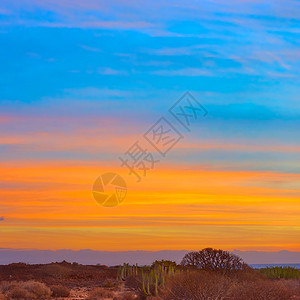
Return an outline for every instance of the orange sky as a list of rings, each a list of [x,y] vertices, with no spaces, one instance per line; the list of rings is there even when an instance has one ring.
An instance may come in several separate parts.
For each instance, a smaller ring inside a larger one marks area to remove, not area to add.
[[[18,248],[58,249],[65,248],[79,249],[88,248],[100,250],[126,250],[145,249],[149,250],[170,249],[198,249],[209,246],[227,249],[288,250],[299,250],[300,223],[299,216],[300,210],[298,193],[300,174],[287,174],[275,172],[241,171],[211,170],[206,168],[174,166],[162,162],[159,168],[148,174],[140,184],[136,183],[134,178],[128,175],[126,169],[119,169],[118,173],[126,179],[130,187],[126,198],[120,206],[107,208],[98,205],[92,198],[91,189],[94,179],[101,174],[111,170],[109,163],[68,161],[53,162],[49,161],[13,162],[1,163],[1,212],[6,218],[1,223],[1,242],[5,247]]]

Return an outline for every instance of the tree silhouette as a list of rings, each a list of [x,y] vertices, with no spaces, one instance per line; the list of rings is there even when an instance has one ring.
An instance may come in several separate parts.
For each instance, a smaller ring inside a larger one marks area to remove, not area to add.
[[[233,271],[242,270],[250,268],[240,257],[227,251],[219,249],[219,250],[211,248],[206,248],[197,252],[190,252],[185,255],[181,261],[181,265],[189,267],[193,266],[203,270],[210,271],[216,271],[224,274]]]

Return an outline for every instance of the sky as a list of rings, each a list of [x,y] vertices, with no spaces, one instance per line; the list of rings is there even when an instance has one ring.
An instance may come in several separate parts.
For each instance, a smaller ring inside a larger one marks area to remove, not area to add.
[[[0,233],[1,247],[29,249],[88,249],[114,251],[133,250],[197,250],[207,247],[226,249],[272,251],[283,250],[300,251],[300,103],[299,99],[300,85],[300,2],[291,0],[246,0],[160,1],[44,0],[2,0],[0,4]],[[117,173],[126,181],[127,195],[120,205],[108,208],[98,204],[92,196],[93,183],[99,176],[109,172]],[[143,138],[162,116],[183,137],[163,156]],[[120,160],[137,140],[160,161],[139,180]],[[168,110],[186,94],[203,108],[189,128],[185,128]]]

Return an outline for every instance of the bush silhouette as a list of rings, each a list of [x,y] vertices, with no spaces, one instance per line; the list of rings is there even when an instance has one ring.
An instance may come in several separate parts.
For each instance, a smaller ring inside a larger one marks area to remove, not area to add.
[[[202,270],[211,271],[216,271],[225,274],[233,271],[250,269],[250,267],[245,263],[243,261],[240,257],[227,251],[210,248],[206,248],[197,252],[193,252],[187,253],[181,261],[181,265],[189,267],[195,267]]]

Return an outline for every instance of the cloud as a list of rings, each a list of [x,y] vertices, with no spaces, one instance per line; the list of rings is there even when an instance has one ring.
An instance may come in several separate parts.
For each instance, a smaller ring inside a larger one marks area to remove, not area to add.
[[[97,28],[116,29],[127,29],[146,28],[153,27],[153,24],[145,22],[136,22],[116,21],[96,21],[94,22],[84,22],[82,23],[83,27]]]
[[[298,75],[294,74],[288,74],[277,72],[267,72],[267,74],[269,77],[276,78],[294,78]]]
[[[150,23],[143,22],[111,21],[96,21],[92,22],[80,21],[74,23],[67,21],[65,22],[39,22],[36,24],[35,22],[31,23],[42,27],[63,28],[86,28],[105,29],[109,29],[114,30],[112,29],[121,30],[136,30],[149,28],[154,27],[154,25]],[[19,22],[20,25],[26,23],[22,22]]]
[[[105,68],[103,69],[99,69],[98,72],[99,74],[104,75],[128,75],[128,72],[123,70],[117,70],[109,68]]]
[[[208,150],[231,151],[238,152],[238,151],[243,152],[266,152],[270,153],[272,152],[293,153],[300,153],[300,146],[295,144],[296,145],[282,145],[278,143],[273,145],[271,141],[265,141],[264,144],[260,143],[253,144],[247,143],[249,144],[243,143],[234,143],[234,141],[206,140],[202,140],[201,142],[197,141],[193,143],[183,143],[176,148],[181,149],[186,149],[198,151],[201,150],[205,151]]]
[[[210,29],[214,28],[218,30],[222,22],[222,28],[238,28],[261,29],[264,27],[271,29],[275,27],[280,28],[280,25],[288,19],[299,20],[300,5],[296,0],[276,1],[267,0],[263,1],[247,1],[233,0],[229,1],[217,0],[212,1],[204,0],[200,2],[193,0],[188,2],[174,1],[144,1],[142,7],[138,1],[128,1],[118,0],[114,1],[92,0],[83,1],[75,0],[71,1],[67,0],[47,0],[43,1],[31,0],[18,1],[20,3],[11,3],[13,1],[3,0],[4,4],[1,11],[6,15],[3,25],[9,26],[15,24],[30,26],[81,28],[96,28],[141,31],[153,36],[185,36],[193,33],[189,33],[173,30],[167,30],[169,23],[173,24],[175,20],[184,20],[195,21],[200,24],[206,22],[206,26]],[[51,17],[43,22],[34,16],[33,10],[38,11],[47,12]]]
[[[200,76],[213,76],[213,73],[210,71],[202,69],[192,68],[183,68],[185,69],[173,70],[160,70],[151,72],[151,74],[162,76],[185,76],[189,77]]]
[[[33,52],[24,53],[26,54],[26,55],[32,58],[40,58],[42,57],[38,54]]]
[[[101,50],[101,49],[93,47],[92,47],[85,45],[80,45],[78,46],[85,50],[93,52],[100,52]]]
[[[2,215],[0,218],[0,221],[4,221],[4,217]]]
[[[84,97],[84,99],[89,98],[94,98],[99,99],[99,97],[107,97],[105,98],[114,97],[121,97],[125,98],[126,97],[132,96],[133,92],[125,91],[127,90],[109,89],[100,89],[96,87],[90,86],[86,86],[88,87],[80,88],[69,88],[64,90],[67,96],[70,96],[79,98]]]
[[[159,49],[149,49],[145,51],[152,55],[169,56],[173,56],[190,55],[194,53],[199,49],[205,49],[209,47],[212,48],[212,45],[208,45],[202,44],[204,45],[194,45],[186,47],[170,47]]]

